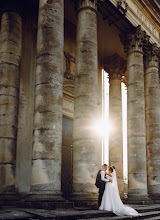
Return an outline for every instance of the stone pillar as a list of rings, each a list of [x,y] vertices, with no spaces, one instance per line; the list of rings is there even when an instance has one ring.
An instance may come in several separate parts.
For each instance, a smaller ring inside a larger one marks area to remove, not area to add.
[[[36,74],[35,97],[35,107],[34,130],[33,159],[32,175],[31,182],[31,190],[34,192],[39,191],[41,194],[44,190],[46,195],[48,190],[49,192],[55,195],[61,194],[61,162],[62,140],[62,105],[63,83],[63,60],[64,52],[63,54],[64,40],[64,0],[58,0],[56,1],[52,0],[48,1],[44,0],[40,0],[39,5],[38,31],[37,42],[37,63]]]
[[[101,118],[102,118],[102,70],[103,68],[101,64],[103,62],[99,62],[102,60],[98,59],[98,117]],[[98,142],[98,170],[101,169],[102,165],[102,149],[103,151],[102,146],[102,135],[99,135]]]
[[[144,88],[144,76],[143,53],[143,42],[145,38],[145,32],[141,31],[140,27],[137,27],[136,31],[127,35],[126,33],[126,38],[121,38],[122,42],[127,50],[127,125],[128,147],[128,197],[129,195],[128,201],[130,198],[133,203],[133,200],[145,200],[147,197],[147,176],[146,153],[146,139],[145,116],[145,111]]]
[[[145,76],[145,84],[146,116],[146,132],[147,138],[146,136],[147,144],[147,149],[148,171],[148,190],[149,194],[153,197],[158,196],[159,198],[160,194],[160,183],[159,179],[160,175],[160,102],[159,81],[159,66],[158,51],[159,53],[157,46],[154,44],[147,49],[146,54]]]
[[[96,134],[94,130],[94,126],[97,119],[98,111],[98,70],[97,47],[97,21],[96,6],[95,1],[87,0],[84,1],[80,0],[78,2],[77,14],[78,12],[77,37],[76,66],[75,86],[74,119],[73,146],[73,190],[74,194],[88,195],[97,192],[95,185],[95,180],[97,172],[98,166],[97,168],[98,160],[97,156],[98,152],[98,139]]]
[[[123,197],[124,193],[123,171],[123,143],[122,122],[122,107],[121,86],[121,81],[122,75],[126,70],[126,65],[124,60],[116,54],[107,58],[107,64],[105,64],[105,69],[109,74],[110,85],[109,94],[109,117],[111,125],[111,128],[109,138],[109,163],[110,165],[114,165],[116,169],[118,181],[118,186],[121,197]]]
[[[27,194],[30,192],[31,182],[32,160],[33,136],[33,130],[34,108],[34,100],[35,82],[36,60],[36,49],[37,29],[35,29],[38,23],[35,14],[32,10],[32,6],[30,3],[30,9],[26,16],[23,16],[23,32],[21,64],[20,85],[19,104],[18,127],[17,139],[16,162],[16,192],[23,194]]]
[[[0,45],[0,174],[1,172],[0,185],[1,191],[5,191],[11,192],[15,191],[15,167],[16,153],[17,131],[18,114],[19,96],[19,82],[20,66],[21,52],[22,30],[22,22],[21,18],[17,13],[11,12],[6,12],[2,14],[1,22]]]

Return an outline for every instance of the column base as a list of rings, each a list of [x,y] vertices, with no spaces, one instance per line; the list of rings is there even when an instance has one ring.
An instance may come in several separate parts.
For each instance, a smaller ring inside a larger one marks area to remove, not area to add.
[[[150,199],[148,194],[146,195],[140,195],[132,194],[128,194],[128,196],[125,201],[126,201],[127,204],[133,204],[142,205],[153,204],[152,200]]]
[[[11,206],[23,208],[28,208],[47,209],[62,209],[73,208],[74,206],[73,202],[67,200],[63,198],[61,194],[53,194],[53,192],[49,194],[41,192],[41,193],[20,194],[14,193],[16,194],[11,194],[0,195],[0,207]]]
[[[160,194],[150,194],[149,196],[154,204],[160,204]]]
[[[21,197],[14,192],[10,193],[4,193],[0,194],[0,208],[1,208],[5,206],[13,206],[15,207],[17,203],[17,202],[21,200]]]
[[[84,194],[78,193],[80,194],[76,193],[72,193],[70,199],[70,201],[74,202],[74,206],[81,207],[89,208],[93,209],[97,209],[98,207],[98,193],[92,194]]]

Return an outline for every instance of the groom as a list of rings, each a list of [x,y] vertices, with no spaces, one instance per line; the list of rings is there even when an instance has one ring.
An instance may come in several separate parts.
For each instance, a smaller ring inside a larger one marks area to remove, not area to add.
[[[107,167],[107,164],[103,164],[102,168],[103,169],[98,172],[100,172],[99,179],[99,189],[98,204],[98,209],[101,204],[102,199],[105,188],[106,181],[107,182],[112,182],[112,180],[107,179],[107,176],[105,176],[107,169],[108,165]]]

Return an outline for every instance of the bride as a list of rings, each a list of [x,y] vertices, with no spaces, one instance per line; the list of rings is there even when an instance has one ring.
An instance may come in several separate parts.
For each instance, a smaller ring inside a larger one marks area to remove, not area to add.
[[[110,211],[119,216],[128,215],[134,216],[138,216],[142,215],[137,212],[137,211],[130,207],[123,204],[120,198],[118,189],[116,173],[115,168],[114,166],[113,166],[109,168],[109,173],[111,180],[112,178],[112,183],[110,182],[106,183],[105,186],[105,190],[103,194],[102,201],[100,206],[99,209],[102,210]],[[108,176],[107,178],[109,178]]]

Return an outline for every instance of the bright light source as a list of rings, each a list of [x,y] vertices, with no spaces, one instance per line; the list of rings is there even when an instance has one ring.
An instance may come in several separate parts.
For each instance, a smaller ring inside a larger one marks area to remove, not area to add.
[[[96,121],[95,121],[93,125],[93,129],[97,135],[101,135],[102,137],[105,136],[109,135],[109,133],[113,130],[113,126],[111,122],[112,121],[107,120],[109,121],[106,120],[102,121],[103,120],[98,120]]]

